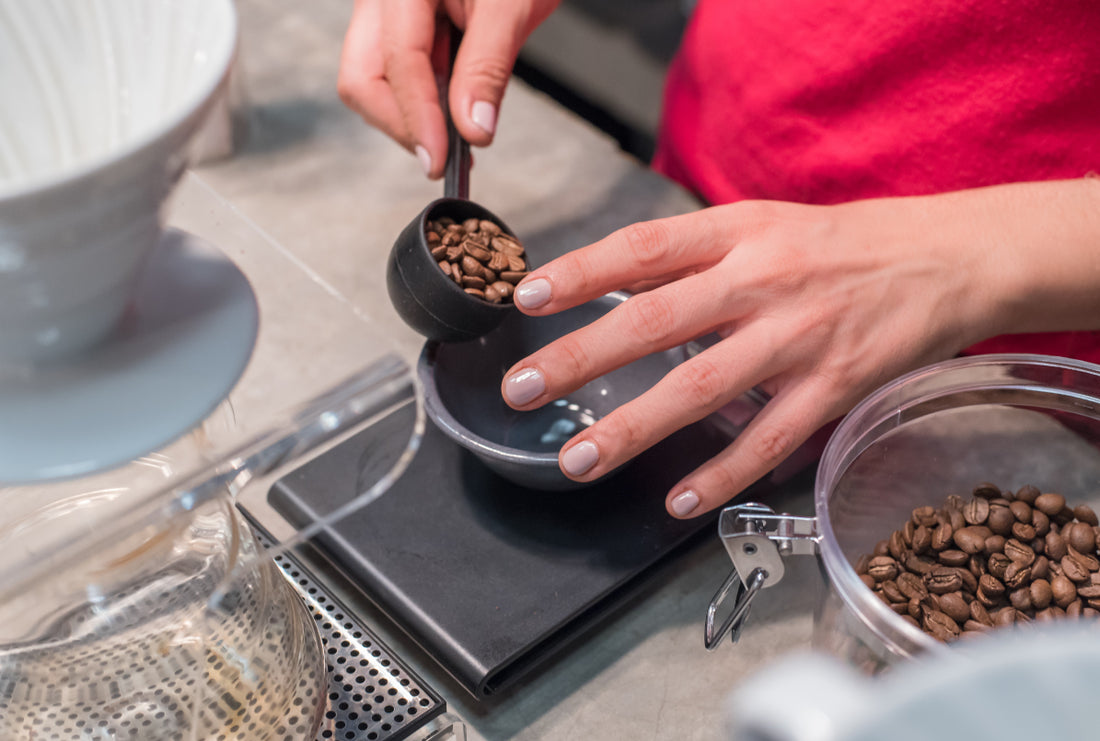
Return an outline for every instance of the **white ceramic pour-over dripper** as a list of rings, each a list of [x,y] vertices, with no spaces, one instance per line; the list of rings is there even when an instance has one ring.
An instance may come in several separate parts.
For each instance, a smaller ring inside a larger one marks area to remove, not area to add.
[[[0,317],[0,366],[25,365],[69,357],[98,342],[112,330],[130,300],[148,254],[158,242],[166,199],[186,167],[189,143],[224,84],[236,49],[237,25],[232,0],[108,0],[74,3],[67,0],[0,0],[0,88],[5,94],[0,117]]]

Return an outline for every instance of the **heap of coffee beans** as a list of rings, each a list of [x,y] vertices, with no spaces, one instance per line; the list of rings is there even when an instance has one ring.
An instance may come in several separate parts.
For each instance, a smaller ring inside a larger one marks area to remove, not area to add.
[[[491,221],[472,218],[459,222],[445,217],[427,222],[426,238],[433,257],[443,272],[469,294],[495,304],[510,302],[516,285],[528,272],[523,244],[504,232],[499,225]]]
[[[952,494],[941,508],[926,506],[915,509],[902,527],[857,561],[856,570],[864,584],[905,620],[945,643],[983,633],[995,627],[1033,621],[1100,616],[1100,530],[1096,513],[1088,505],[1068,506],[1063,495],[1025,486],[1014,493],[985,482],[976,487],[969,502]]]

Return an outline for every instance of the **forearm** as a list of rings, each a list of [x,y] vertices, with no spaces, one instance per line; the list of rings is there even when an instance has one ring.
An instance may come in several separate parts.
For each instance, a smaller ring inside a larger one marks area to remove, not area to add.
[[[982,242],[985,264],[994,286],[991,324],[992,334],[1070,330],[1100,330],[1100,178],[1089,177],[1076,180],[1013,184],[988,188],[959,195],[973,197],[975,237]]]

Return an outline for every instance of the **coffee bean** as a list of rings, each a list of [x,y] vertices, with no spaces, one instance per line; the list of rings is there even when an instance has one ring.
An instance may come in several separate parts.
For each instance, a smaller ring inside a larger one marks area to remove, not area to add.
[[[960,592],[951,592],[941,596],[939,602],[940,610],[960,624],[966,622],[970,617],[970,608]]]
[[[1008,626],[1013,625],[1016,621],[1019,612],[1013,607],[1009,606],[1000,609],[991,614],[995,626]]]
[[[876,556],[869,561],[868,569],[868,573],[876,582],[880,582],[893,579],[897,576],[898,572],[897,562],[892,557],[886,556]]]
[[[1088,581],[1089,577],[1089,572],[1086,566],[1074,559],[1071,555],[1066,555],[1060,562],[1063,575],[1071,581],[1078,584]]]
[[[1091,555],[1079,551],[1071,545],[1068,549],[1067,557],[1072,559],[1088,571],[1093,572],[1100,570],[1100,560]]]
[[[914,552],[921,554],[928,550],[931,546],[933,530],[922,525],[917,527],[912,535],[911,547]]]
[[[901,592],[909,598],[924,599],[929,595],[922,579],[916,575],[907,571],[898,575],[896,581],[897,585]]]
[[[982,552],[984,555],[989,556],[995,553],[1002,553],[1006,539],[1003,535],[993,535],[986,539]]]
[[[929,574],[938,564],[926,557],[909,554],[904,563],[905,568],[912,572],[921,576]]]
[[[1095,527],[1100,525],[1100,521],[1095,511],[1089,505],[1081,504],[1072,509],[1077,520],[1088,525]]]
[[[1004,583],[1006,588],[1011,590],[1018,589],[1030,583],[1031,577],[1031,571],[1030,566],[1022,562],[1014,561],[1006,568],[1004,579]]]
[[[1064,536],[1070,546],[1079,552],[1084,553],[1096,547],[1095,534],[1091,525],[1084,522],[1076,522],[1066,526]]]
[[[1032,505],[1041,492],[1038,488],[1032,485],[1025,485],[1018,490],[1015,495],[1015,499],[1026,503]]]
[[[993,626],[993,620],[986,608],[980,601],[976,600],[969,603],[968,607],[970,611],[971,619],[987,626]]]
[[[1051,522],[1049,516],[1039,510],[1032,510],[1032,525],[1035,529],[1036,536],[1043,537],[1047,535],[1050,530]]]
[[[995,598],[1004,594],[1005,590],[1005,586],[995,577],[990,574],[986,574],[981,577],[978,583],[980,588],[990,597]]]
[[[978,579],[968,568],[956,567],[956,571],[962,581],[964,590],[968,593],[972,593],[976,591],[978,587]]]
[[[1068,546],[1064,537],[1059,532],[1050,532],[1044,537],[1046,555],[1052,560],[1059,561],[1068,554]]]
[[[1051,573],[1049,568],[1050,562],[1046,555],[1036,557],[1036,561],[1032,565],[1032,579],[1047,579]]]
[[[909,598],[902,593],[896,582],[892,580],[881,582],[881,587],[883,595],[892,603],[908,603]]]
[[[915,628],[920,629],[920,624],[914,616],[906,614],[902,616],[903,620],[904,620]]]
[[[959,636],[960,632],[959,626],[951,617],[944,613],[939,611],[931,611],[924,616],[922,624],[925,630],[939,640],[946,642],[952,641]]]
[[[499,275],[500,279],[514,285],[521,281],[528,273],[524,271],[502,271]]]
[[[972,490],[972,496],[987,499],[992,499],[1001,496],[1001,490],[995,485],[989,482],[985,482],[980,484]]]
[[[937,551],[943,550],[951,545],[953,541],[953,527],[950,522],[946,522],[934,528],[931,532],[931,537],[930,546],[932,550]]]
[[[1032,519],[1032,508],[1028,503],[1020,501],[1014,501],[1009,504],[1010,510],[1018,522],[1026,524],[1030,524]]]
[[[1056,493],[1042,493],[1036,499],[1034,505],[1035,507],[1049,516],[1054,517],[1060,514],[1067,503],[1063,495]]]
[[[485,297],[484,291],[474,288],[465,288],[464,291],[468,294],[475,297],[484,299]]]
[[[1078,599],[1069,604],[1065,609],[1066,616],[1070,618],[1078,618],[1083,616],[1087,609],[1092,609],[1090,608],[1083,608],[1083,602]]]
[[[959,549],[968,554],[973,554],[980,553],[984,548],[985,539],[993,534],[990,529],[981,525],[973,525],[962,528],[954,533],[954,540]]]
[[[1029,546],[1015,539],[1010,539],[1006,541],[1003,552],[1009,559],[1015,563],[1019,563],[1026,566],[1030,566],[1034,561],[1036,557],[1035,551]]]
[[[983,556],[975,555],[970,557],[966,567],[976,580],[987,572],[987,559]]]
[[[870,589],[874,588],[876,584],[875,580],[868,574],[860,574],[859,577],[862,583]]]
[[[911,516],[912,520],[915,525],[924,525],[928,527],[936,525],[935,508],[929,506],[917,507],[912,511]]]
[[[457,224],[448,218],[429,221],[425,228],[425,236],[433,257],[442,271],[469,294],[493,303],[509,302],[514,293],[514,285],[528,273],[524,248],[517,240],[503,233],[500,226],[490,221],[471,218]],[[506,283],[510,288],[491,287],[498,282]]]
[[[906,554],[906,545],[901,531],[895,531],[888,540],[888,545],[889,553],[896,561],[902,561]]]
[[[925,583],[928,591],[937,594],[944,594],[950,592],[956,591],[961,588],[963,583],[961,578],[956,569],[947,567],[937,567],[929,574],[924,577]]]
[[[1050,583],[1044,579],[1035,579],[1030,586],[1030,597],[1032,605],[1037,609],[1043,609],[1051,604],[1053,597],[1053,593]]]
[[[479,277],[471,275],[467,275],[462,278],[462,284],[464,288],[473,288],[481,290],[485,290],[485,281]]]
[[[481,220],[479,223],[479,231],[492,236],[496,236],[502,234],[502,231],[499,225],[494,222],[487,220]]]
[[[1078,597],[1076,587],[1072,581],[1063,575],[1059,575],[1054,577],[1051,581],[1052,596],[1055,603],[1064,608]]]
[[[999,579],[1003,579],[1007,566],[1012,563],[1011,559],[1006,555],[1002,553],[998,553],[989,557],[988,566],[989,573]]]
[[[968,562],[970,555],[962,550],[951,549],[942,551],[938,555],[938,559],[941,564],[949,566],[962,566]]]
[[[1030,589],[1026,586],[1015,589],[1008,593],[1008,598],[1011,605],[1020,612],[1025,613],[1033,608],[1030,595]]]
[[[1006,535],[1010,534],[1012,526],[1016,521],[1015,517],[1007,507],[997,507],[991,509],[986,522],[987,526],[995,533],[1001,535]]]
[[[1100,585],[1087,584],[1088,585],[1077,587],[1077,595],[1082,598],[1087,599],[1093,599],[1100,598]]]
[[[969,525],[980,525],[984,523],[989,515],[990,507],[988,500],[980,498],[975,498],[964,505],[963,510],[964,518]]]
[[[967,620],[963,625],[964,633],[984,633],[990,630],[992,627],[974,620]]]
[[[1025,524],[1021,522],[1015,522],[1010,530],[1013,537],[1023,542],[1029,542],[1034,539],[1036,534],[1033,526],[1029,524]]]

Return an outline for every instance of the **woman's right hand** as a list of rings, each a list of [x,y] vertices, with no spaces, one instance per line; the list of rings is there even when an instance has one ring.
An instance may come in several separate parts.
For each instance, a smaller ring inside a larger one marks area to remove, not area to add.
[[[519,50],[532,31],[552,12],[561,0],[356,0],[344,43],[337,86],[342,101],[368,122],[416,154],[428,178],[442,178],[448,148],[445,120],[438,93],[437,74],[445,66],[448,34],[438,21],[443,13],[464,33],[452,73],[448,101],[457,129],[472,146],[487,146],[492,140],[501,101]]]

